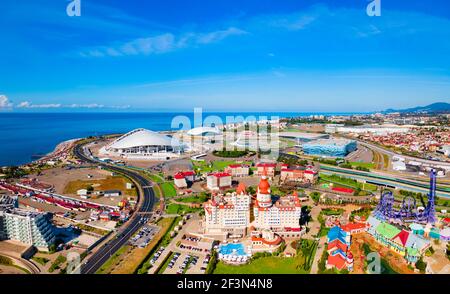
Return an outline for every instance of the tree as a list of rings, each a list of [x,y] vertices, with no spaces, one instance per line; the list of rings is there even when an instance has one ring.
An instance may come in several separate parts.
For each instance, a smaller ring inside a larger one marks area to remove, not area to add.
[[[423,271],[424,273],[427,266],[427,263],[424,262],[422,256],[416,263],[415,265],[418,270],[423,273]]]

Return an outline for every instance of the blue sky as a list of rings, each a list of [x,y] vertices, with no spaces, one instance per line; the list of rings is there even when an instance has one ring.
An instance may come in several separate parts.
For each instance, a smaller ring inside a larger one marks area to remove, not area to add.
[[[381,0],[381,17],[369,17],[366,13],[367,0],[316,1],[310,0],[288,0],[196,1],[81,0],[81,17],[66,16],[67,0],[1,0],[2,17],[0,21],[0,110],[7,111],[106,111],[188,111],[200,106],[207,111],[280,111],[310,112],[372,111],[429,104],[438,101],[450,102],[450,3],[446,1]]]

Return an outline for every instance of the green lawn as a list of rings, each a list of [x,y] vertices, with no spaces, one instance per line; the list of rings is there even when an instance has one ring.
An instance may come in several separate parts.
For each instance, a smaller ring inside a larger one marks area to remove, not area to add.
[[[194,166],[195,170],[197,170],[201,173],[211,172],[216,171],[223,171],[225,168],[231,164],[235,164],[238,162],[234,160],[228,160],[220,161],[222,160],[217,160],[212,162],[212,166],[210,163],[204,162],[193,161]],[[243,162],[246,164],[251,165],[251,162]]]
[[[201,194],[197,196],[193,196],[180,198],[177,199],[178,202],[191,203],[203,203],[207,201],[209,197],[208,196],[204,194]]]
[[[174,186],[171,182],[166,182],[161,184],[160,185],[160,186],[162,190],[165,197],[168,198],[172,197],[177,196],[177,192]]]
[[[154,174],[149,174],[149,178],[152,179],[150,180],[156,183],[163,183],[164,181],[164,180],[161,176]]]
[[[199,208],[192,208],[186,205],[183,205],[171,203],[167,206],[166,213],[169,214],[176,214],[189,213],[196,212],[200,210]]]
[[[303,264],[299,258],[276,257],[272,256],[270,257],[262,257],[255,260],[248,264],[244,265],[237,266],[224,264],[221,260],[217,265],[214,274],[305,274],[310,273],[302,268]]]
[[[373,169],[375,168],[375,164],[374,163],[360,162],[350,162],[350,164],[354,167],[364,167],[369,169]]]
[[[375,191],[377,190],[377,186],[372,184],[364,184],[364,188],[362,183],[361,183],[353,179],[335,175],[320,174],[320,178],[321,182],[325,181],[327,182],[331,182],[339,185],[335,185],[333,186],[337,186],[341,185],[345,187],[350,187],[356,189],[358,188],[370,191]]]
[[[316,253],[317,245],[312,241],[308,239],[307,243],[309,247],[309,253],[306,257],[303,255],[301,249],[296,256],[291,258],[287,257],[280,257],[276,256],[262,257],[256,259],[247,264],[238,266],[233,265],[229,265],[219,261],[213,274],[308,274],[310,271],[311,264]],[[306,270],[305,268],[305,264],[309,264]]]

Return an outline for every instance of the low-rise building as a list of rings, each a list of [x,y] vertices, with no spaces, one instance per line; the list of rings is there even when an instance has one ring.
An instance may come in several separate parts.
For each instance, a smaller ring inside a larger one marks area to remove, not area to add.
[[[257,176],[261,176],[265,175],[268,177],[273,178],[275,175],[277,163],[259,163],[256,165],[257,169],[256,172]]]
[[[419,235],[415,234],[411,231],[408,231],[404,229],[400,229],[388,223],[379,220],[372,216],[368,220],[368,227],[367,232],[373,236],[376,241],[402,256],[404,256],[407,261],[413,263],[417,262],[420,258],[430,246],[430,241]]]
[[[350,271],[353,270],[353,257],[349,249],[351,242],[351,233],[338,226],[335,226],[328,231],[327,240],[328,245],[327,247],[328,257],[326,265],[327,269],[336,268],[340,270],[346,269]]]
[[[282,245],[283,241],[281,237],[272,231],[267,229],[260,231],[251,231],[252,253],[259,252],[268,252],[272,253],[276,251]]]
[[[117,197],[122,195],[122,192],[119,190],[105,190],[104,192],[104,196],[107,197]]]
[[[227,167],[226,167],[224,171],[231,174],[234,177],[241,177],[248,176],[250,171],[250,169],[249,165],[243,164],[231,164]]]
[[[232,177],[230,173],[222,172],[214,172],[216,173],[212,173],[208,174],[207,179],[207,188],[210,190],[218,190],[230,188],[232,185]]]
[[[195,173],[192,171],[187,171],[183,172],[179,172],[174,175],[174,183],[176,187],[181,188],[186,188],[195,181]]]
[[[317,182],[318,178],[318,172],[310,168],[302,166],[296,166],[290,167],[286,165],[283,165],[281,169],[280,176],[280,180],[283,182],[297,182],[308,183],[313,184]]]

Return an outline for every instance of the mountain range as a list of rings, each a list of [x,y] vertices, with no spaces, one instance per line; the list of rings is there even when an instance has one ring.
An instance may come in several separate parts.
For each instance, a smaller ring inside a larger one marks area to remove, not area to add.
[[[426,106],[419,106],[411,108],[403,109],[388,109],[383,112],[388,113],[396,112],[405,113],[450,113],[450,103],[442,102],[435,102],[437,103],[433,103]]]

